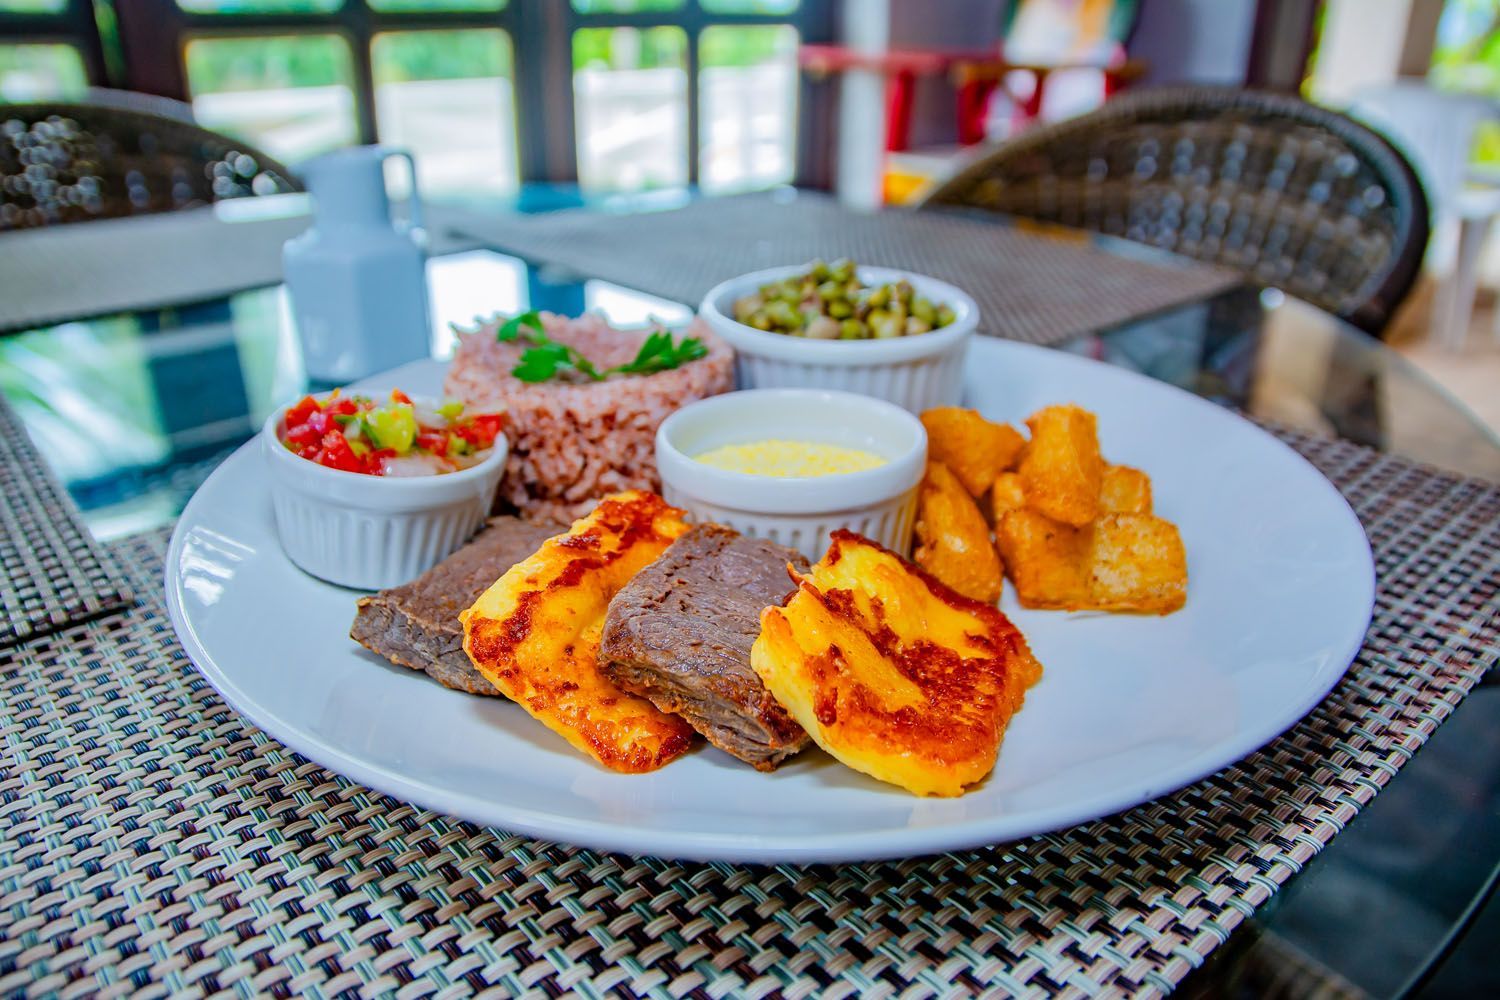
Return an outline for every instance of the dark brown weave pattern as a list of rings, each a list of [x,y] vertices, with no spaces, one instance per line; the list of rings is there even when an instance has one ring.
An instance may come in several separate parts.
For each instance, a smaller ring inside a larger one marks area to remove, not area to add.
[[[1436,473],[1353,445],[1291,438],[1342,489],[1365,523],[1376,553],[1380,589],[1366,644],[1344,680],[1307,719],[1265,749],[1193,787],[1117,816],[995,848],[893,862],[811,867],[676,863],[592,852],[515,837],[410,807],[347,782],[246,726],[194,670],[173,638],[158,599],[163,532],[121,547],[145,598],[131,612],[37,640],[0,658],[0,728],[11,758],[0,780],[0,993],[147,991],[399,991],[398,996],[454,996],[494,986],[501,995],[805,996],[1150,995],[1165,994],[1344,827],[1407,760],[1500,656],[1494,597],[1500,578],[1500,487]]]
[[[4,400],[0,397],[0,648],[88,618],[118,610],[130,604],[130,591],[119,563],[93,539],[67,494],[31,444],[26,431]]]
[[[695,306],[716,283],[763,268],[848,257],[862,264],[900,268],[947,281],[971,295],[981,308],[980,333],[1051,346],[1080,333],[1100,331],[1238,285],[1235,274],[1185,260],[1178,264],[1135,259],[1099,249],[1082,233],[1050,231],[1045,235],[980,219],[933,212],[890,211],[871,213],[851,211],[824,194],[789,191],[696,201],[678,210],[612,215],[593,210],[459,220],[456,229],[496,249]]]
[[[1418,273],[1428,236],[1428,205],[1419,181],[1403,156],[1382,137],[1345,116],[1290,97],[1231,88],[1185,87],[1128,92],[1096,112],[1024,134],[963,170],[931,195],[926,205],[971,207],[1116,235],[1240,271],[1259,284],[1276,286],[1378,333]]]
[[[0,232],[106,218],[116,218],[179,210],[230,198],[302,190],[285,166],[248,145],[175,118],[122,107],[56,103],[0,106]]]

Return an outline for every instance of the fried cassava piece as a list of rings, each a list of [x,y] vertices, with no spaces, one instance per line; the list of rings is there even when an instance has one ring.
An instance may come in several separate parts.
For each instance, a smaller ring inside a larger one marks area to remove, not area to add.
[[[799,590],[784,607],[769,607],[761,614],[762,631],[751,652],[752,666],[775,697],[823,749],[849,767],[921,795],[957,796],[992,771],[1007,724],[1042,671],[1021,634],[996,607],[963,597],[904,559],[863,537],[841,530],[833,533],[830,549],[808,574],[792,574]]]
[[[1093,520],[1099,513],[1104,464],[1100,452],[1094,414],[1075,405],[1054,405],[1040,410],[1026,421],[1033,435],[1025,450],[1018,469],[1029,506],[1057,521],[1081,527]]]
[[[991,541],[989,528],[975,501],[952,472],[942,462],[930,461],[919,489],[914,528],[917,544],[913,555],[917,564],[949,587],[972,599],[993,604],[1002,595],[1003,577],[999,556]]]
[[[920,418],[928,434],[930,458],[947,466],[973,497],[981,496],[999,474],[1012,468],[1026,444],[1025,438],[1011,425],[989,422],[975,410],[956,407],[940,407],[924,411]]]
[[[552,730],[608,768],[623,772],[645,772],[661,767],[691,748],[696,733],[684,719],[662,712],[646,699],[624,692],[601,671],[598,660],[601,635],[610,599],[639,571],[662,554],[674,540],[689,530],[681,512],[650,492],[630,491],[604,498],[590,514],[574,522],[566,533],[547,539],[536,553],[511,568],[462,613],[464,648],[477,669],[495,687]]]
[[[1186,602],[1187,571],[1185,551],[1177,528],[1171,523],[1148,514],[1105,514],[1081,529],[1057,522],[1032,509],[1006,511],[997,524],[997,541],[1021,603],[1028,608],[1119,611],[1167,614],[1180,609]]]

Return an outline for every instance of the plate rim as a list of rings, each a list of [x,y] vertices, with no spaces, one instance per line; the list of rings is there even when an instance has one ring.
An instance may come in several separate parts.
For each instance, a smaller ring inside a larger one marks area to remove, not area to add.
[[[193,511],[208,484],[243,453],[258,446],[259,434],[229,455],[195,491],[174,526],[164,560],[162,579],[169,620],[191,663],[235,712],[298,754],[346,778],[407,803],[504,832],[587,849],[669,860],[778,864],[841,863],[917,857],[1002,844],[1104,818],[1144,805],[1234,766],[1296,725],[1322,702],[1348,671],[1367,635],[1376,596],[1375,564],[1367,532],[1343,494],[1305,456],[1237,411],[1150,376],[1089,357],[1018,342],[986,339],[984,349],[1036,354],[1068,365],[1101,366],[1117,377],[1176,395],[1230,422],[1244,424],[1311,472],[1361,539],[1364,572],[1350,586],[1360,585],[1363,622],[1352,640],[1341,645],[1325,678],[1262,725],[1239,733],[1215,757],[1221,763],[1168,769],[1147,785],[1123,785],[1117,791],[1026,815],[1029,821],[1007,830],[1005,814],[993,814],[942,826],[890,828],[869,832],[767,837],[751,834],[648,830],[510,806],[500,799],[483,799],[412,781],[397,771],[367,763],[326,740],[305,735],[238,687],[207,650],[182,608],[179,566]],[[389,381],[395,373],[418,366],[442,366],[438,359],[424,359],[360,380],[354,385]],[[272,558],[287,559],[278,546]]]

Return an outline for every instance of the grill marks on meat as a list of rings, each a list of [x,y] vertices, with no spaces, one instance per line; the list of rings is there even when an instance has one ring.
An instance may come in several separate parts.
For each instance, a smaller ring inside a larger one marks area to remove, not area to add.
[[[805,573],[809,563],[793,550],[712,524],[698,526],[674,542],[658,559],[635,576],[610,602],[599,657],[605,673],[621,688],[649,699],[661,710],[681,715],[714,745],[766,772],[805,747],[808,739],[804,731],[772,697],[750,664],[750,650],[760,632],[760,613],[765,607],[782,604],[796,589],[787,576],[788,563]]]
[[[478,695],[497,696],[501,693],[475,669],[463,648],[463,628],[457,616],[505,572],[534,553],[546,539],[566,529],[564,525],[531,523],[512,517],[496,517],[466,545],[415,580],[361,599],[349,636],[393,663],[425,672],[446,687]]]

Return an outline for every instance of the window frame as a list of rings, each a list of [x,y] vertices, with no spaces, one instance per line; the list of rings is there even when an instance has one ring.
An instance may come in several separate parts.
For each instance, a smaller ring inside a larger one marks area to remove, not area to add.
[[[118,33],[106,51],[91,0],[67,0],[67,9],[56,14],[0,14],[0,41],[61,41],[81,49],[90,85],[116,87],[190,102],[184,51],[188,39],[266,34],[338,34],[348,43],[353,57],[356,137],[360,143],[378,142],[371,42],[376,34],[391,31],[496,28],[508,32],[512,49],[516,141],[520,182],[577,182],[577,155],[574,108],[572,36],[580,28],[679,26],[686,35],[688,184],[698,185],[701,142],[700,39],[704,29],[715,26],[791,25],[804,43],[825,43],[833,40],[835,0],[804,0],[788,14],[708,12],[695,0],[685,0],[680,8],[663,11],[579,13],[568,0],[509,0],[499,11],[378,11],[363,0],[347,0],[332,12],[216,13],[186,11],[173,0],[110,0]],[[794,184],[827,188],[831,179],[831,156],[827,144],[813,141],[832,120],[832,86],[810,83],[806,74],[799,74]]]

